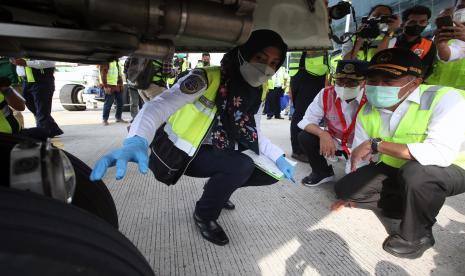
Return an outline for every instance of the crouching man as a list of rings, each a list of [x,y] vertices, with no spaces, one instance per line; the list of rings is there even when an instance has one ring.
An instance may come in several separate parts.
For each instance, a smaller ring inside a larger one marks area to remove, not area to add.
[[[375,55],[369,64],[367,75],[366,95],[368,101],[361,110],[357,119],[354,142],[354,148],[351,155],[352,172],[336,183],[335,192],[339,199],[356,204],[372,204],[380,208],[385,216],[401,219],[400,229],[397,234],[390,235],[383,243],[384,250],[398,257],[417,258],[426,250],[434,245],[435,241],[432,232],[432,228],[437,216],[447,197],[465,192],[465,124],[461,121],[465,116],[465,92],[448,87],[421,85],[423,72],[421,59],[409,50],[394,48],[382,51]],[[377,162],[367,163],[377,159]]]
[[[359,111],[366,101],[364,94],[364,75],[367,68],[367,63],[363,61],[353,60],[341,60],[338,63],[334,77],[336,81],[334,86],[330,86],[322,89],[307,109],[303,118],[297,125],[305,131],[299,132],[298,139],[301,147],[307,156],[312,170],[310,175],[306,177],[302,180],[302,184],[309,186],[317,186],[323,183],[334,180],[334,172],[332,166],[327,163],[326,157],[331,157],[343,155],[347,157],[350,153],[350,149],[354,136],[355,122]],[[320,128],[319,124],[323,119],[326,124],[326,129]]]

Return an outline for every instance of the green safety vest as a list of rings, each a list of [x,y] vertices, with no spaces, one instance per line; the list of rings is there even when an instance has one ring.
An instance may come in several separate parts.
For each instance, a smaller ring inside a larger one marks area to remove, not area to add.
[[[41,75],[36,75],[40,81],[40,79],[42,76],[46,76],[46,74],[53,75],[55,68],[34,69],[30,67],[26,66],[25,66],[26,79],[28,83],[34,83],[37,81],[35,76],[34,73],[35,72]]]
[[[168,78],[167,81],[168,85],[170,86],[174,84],[176,80],[176,77],[172,77],[174,78]],[[187,70],[187,60],[185,59],[183,59],[185,61],[182,64],[181,72],[183,72]]]
[[[301,56],[297,61],[296,55],[293,56],[291,52],[291,56],[289,66],[289,74],[291,78],[297,73],[299,69],[304,69],[310,74],[316,76],[321,76],[326,75],[329,69],[326,60],[327,58],[325,54],[319,56],[311,57],[306,57],[301,65]]]
[[[0,133],[6,133],[10,134],[18,132],[20,130],[20,126],[13,114],[12,110],[11,110],[6,102],[5,98],[3,94],[4,93],[0,93]]]
[[[109,63],[109,67],[107,75],[107,85],[118,85],[118,80],[120,72],[119,69],[119,63],[116,61],[112,61],[114,62]],[[99,80],[101,84],[102,82],[101,75],[99,75]]]
[[[300,61],[302,54],[302,52],[291,52],[289,58],[289,62],[288,66],[289,72],[289,76],[292,77],[297,74],[298,71],[300,67]]]
[[[433,71],[431,75],[425,80],[425,83],[431,85],[436,85],[447,86],[456,88],[461,89],[465,89],[465,59],[459,59],[452,61],[448,62],[444,62],[440,60],[436,61],[433,67]],[[453,41],[452,39],[448,42],[449,46]]]
[[[433,108],[442,97],[449,91],[455,88],[438,86],[420,85],[420,91],[421,99],[419,104],[415,103],[411,103],[405,115],[401,120],[393,136],[391,137],[385,137],[381,136],[381,129],[382,123],[379,111],[368,102],[360,111],[358,118],[369,137],[380,137],[384,141],[402,144],[421,143],[426,139],[428,126],[432,113]],[[380,154],[379,162],[382,162],[394,168],[399,168],[408,161],[400,159],[384,154]],[[453,164],[465,169],[465,151],[461,151]],[[462,94],[465,99],[465,91],[459,90]]]
[[[163,72],[162,66],[163,68],[163,62],[160,60],[153,60],[152,63],[155,69],[155,73],[152,79],[152,82],[157,84],[161,86],[166,86],[167,80],[166,76],[163,76]]]
[[[383,36],[379,35],[379,36],[370,42],[371,46],[367,49],[363,49],[364,45],[368,42],[365,41],[362,45],[362,49],[358,51],[357,55],[357,59],[359,60],[363,60],[369,62],[375,54],[376,49],[379,44],[383,38]],[[355,44],[355,38],[352,39],[354,46]],[[366,51],[366,55],[365,53]]]
[[[204,67],[203,69],[206,73],[208,81],[208,87],[205,93],[199,97],[192,103],[188,103],[174,113],[167,121],[164,127],[164,131],[167,133],[169,138],[177,148],[183,151],[191,157],[195,155],[214,120],[217,109],[215,102],[216,95],[221,81],[221,76],[220,67],[214,66],[216,67]],[[266,95],[262,91],[262,102]]]

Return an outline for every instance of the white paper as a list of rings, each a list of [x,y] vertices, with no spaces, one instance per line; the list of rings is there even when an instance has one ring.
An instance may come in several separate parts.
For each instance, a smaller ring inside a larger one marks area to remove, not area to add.
[[[267,173],[271,176],[279,180],[283,179],[285,175],[281,171],[277,166],[274,161],[263,155],[258,155],[254,152],[251,150],[247,150],[242,152],[244,154],[250,157],[254,162],[257,167]],[[292,166],[296,166],[297,162],[295,162],[286,158],[286,159]]]

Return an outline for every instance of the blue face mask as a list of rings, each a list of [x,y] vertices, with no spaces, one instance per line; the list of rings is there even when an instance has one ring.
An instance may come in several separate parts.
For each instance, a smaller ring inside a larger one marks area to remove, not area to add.
[[[413,80],[401,87],[387,86],[382,86],[366,85],[365,89],[366,96],[369,103],[378,108],[386,108],[391,107],[397,104],[408,96],[407,92],[404,97],[398,99],[398,95],[401,89],[405,87],[415,80]]]

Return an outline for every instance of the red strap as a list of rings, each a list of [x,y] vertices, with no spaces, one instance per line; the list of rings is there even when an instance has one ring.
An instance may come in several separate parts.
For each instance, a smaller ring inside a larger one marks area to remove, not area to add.
[[[342,111],[341,101],[340,98],[337,98],[336,103],[336,107],[337,111],[343,130],[343,136],[342,138],[341,145],[344,151],[350,156],[350,152],[347,146],[347,142],[351,134],[355,127],[356,119],[360,110],[366,102],[367,100],[365,95],[365,91],[364,90],[360,103],[349,127],[350,128],[347,128],[347,124],[344,115]]]
[[[328,94],[330,93],[332,86],[328,86],[330,87],[326,87],[323,92],[323,108],[324,114],[327,114],[328,108],[328,99],[329,95]]]

